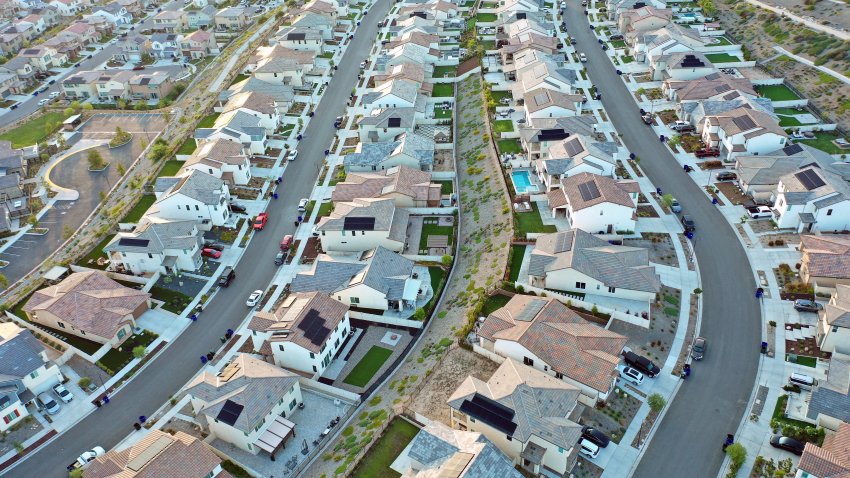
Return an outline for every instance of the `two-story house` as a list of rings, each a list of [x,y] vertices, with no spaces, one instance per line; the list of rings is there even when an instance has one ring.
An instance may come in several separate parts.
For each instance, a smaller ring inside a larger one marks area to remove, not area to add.
[[[352,252],[370,250],[380,245],[397,253],[403,250],[407,240],[406,236],[409,214],[407,210],[396,207],[392,199],[364,198],[346,202],[336,203],[331,214],[320,219],[316,228],[324,251],[345,251]]]
[[[401,166],[422,171],[432,171],[436,146],[433,140],[425,136],[411,132],[401,134],[392,141],[368,143],[358,143],[353,153],[349,153],[344,157],[343,164],[347,172],[359,172],[382,171]],[[391,120],[390,124],[395,124]]]
[[[247,9],[243,7],[228,7],[217,11],[214,17],[215,26],[217,31],[242,31],[250,22]]]
[[[154,16],[152,29],[159,32],[172,33],[179,32],[187,27],[188,21],[186,12],[182,10],[163,10],[163,11]]]
[[[198,30],[185,36],[180,43],[180,48],[183,57],[193,60],[200,59],[219,52],[214,32],[202,30]]]
[[[219,139],[202,143],[184,163],[183,170],[198,170],[223,180],[227,185],[247,185],[252,176],[250,169],[250,162],[241,143]]]
[[[198,222],[200,230],[209,230],[213,226],[223,226],[230,217],[229,205],[230,201],[229,189],[223,180],[201,171],[190,170],[177,177],[161,177],[157,179],[154,188],[157,199],[148,211],[148,215],[161,219],[180,220],[194,220]]]
[[[728,161],[734,161],[736,156],[744,154],[766,154],[783,148],[786,144],[788,135],[779,124],[776,118],[764,112],[746,108],[740,108],[717,115],[706,115],[703,120],[702,135],[703,142],[709,147],[719,149],[721,157]]]
[[[193,272],[200,269],[202,263],[201,250],[203,246],[203,238],[199,232],[197,222],[192,220],[160,221],[155,222],[144,219],[132,232],[119,232],[103,249],[110,261],[110,268],[117,271],[129,271],[136,275],[156,273],[171,274],[181,271]]]
[[[560,187],[547,193],[548,202],[553,217],[566,217],[572,229],[580,229],[593,233],[614,233],[618,231],[634,231],[637,217],[636,212],[639,186],[634,180],[618,180],[605,176],[583,172],[578,174],[562,178]]]
[[[582,173],[586,173],[612,177],[614,173],[619,146],[613,142],[600,142],[588,136],[577,134],[555,142],[549,146],[547,158],[534,160],[534,170],[547,191],[561,187],[560,179]]]
[[[781,229],[791,228],[800,232],[831,231],[842,231],[850,229],[850,185],[840,176],[832,172],[824,170],[815,165],[810,165],[780,178],[774,197],[773,214],[777,227]]]
[[[404,166],[397,166],[378,172],[349,172],[344,181],[337,184],[330,198],[335,202],[351,201],[358,198],[392,198],[397,207],[438,207],[441,202],[441,184],[431,182],[431,173]]]

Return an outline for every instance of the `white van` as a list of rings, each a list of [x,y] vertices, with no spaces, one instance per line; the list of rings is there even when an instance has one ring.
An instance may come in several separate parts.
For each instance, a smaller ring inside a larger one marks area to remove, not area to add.
[[[582,454],[594,460],[598,455],[600,450],[598,446],[588,440],[583,438],[580,442],[580,450]]]
[[[817,380],[807,375],[796,373],[792,373],[789,377],[789,384],[798,386],[804,390],[810,390],[817,385]]]

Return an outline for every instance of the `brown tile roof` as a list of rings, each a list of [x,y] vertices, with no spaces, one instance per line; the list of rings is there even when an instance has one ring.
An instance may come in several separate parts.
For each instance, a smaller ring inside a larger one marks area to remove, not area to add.
[[[147,303],[151,295],[145,292],[124,286],[109,278],[105,272],[91,271],[72,274],[60,283],[35,292],[24,307],[24,311],[33,314],[45,311],[85,332],[104,338],[112,338],[124,324],[130,322],[127,318],[141,305]]]
[[[373,77],[376,84],[397,79],[404,79],[416,82],[422,84],[425,80],[425,71],[422,66],[411,63],[404,63],[393,66],[390,70],[384,74],[377,74]]]
[[[609,391],[619,360],[619,355],[627,341],[625,337],[588,322],[563,304],[554,299],[547,299],[531,296],[515,295],[506,305],[490,314],[479,329],[478,335],[494,342],[500,339],[519,343],[546,362],[553,370],[602,392]]]
[[[721,73],[713,73],[701,79],[685,81],[669,80],[665,82],[668,88],[676,90],[676,95],[680,101],[687,100],[694,100],[707,99],[734,90],[739,90],[744,93],[753,96],[757,95],[751,82],[745,78],[737,78]]]
[[[742,107],[712,117],[717,118],[720,128],[724,130],[727,136],[744,133],[747,138],[755,137],[767,133],[773,133],[778,135],[787,137],[787,134],[774,117],[764,112],[755,110],[746,107]],[[753,126],[749,126],[751,120]]]
[[[811,443],[807,443],[797,468],[802,471],[821,478],[850,478],[850,424],[841,423],[838,430],[834,435],[830,435],[825,438],[823,446],[819,447]]]
[[[151,430],[145,437],[135,444],[120,451],[111,451],[91,462],[85,469],[85,478],[193,478],[204,477],[213,471],[222,461],[208,446],[201,441],[179,430],[173,435],[157,430]],[[219,473],[216,477],[223,478],[229,475]]]
[[[244,108],[264,114],[274,114],[276,110],[274,98],[266,94],[250,91],[252,92],[241,92],[236,94],[229,98],[222,111],[224,113]]]
[[[569,110],[576,111],[579,105],[584,99],[582,95],[574,95],[565,93],[547,88],[536,88],[524,93],[523,97],[526,109],[530,112],[536,112],[551,106],[558,106]]]
[[[634,200],[630,197],[630,193],[640,192],[636,182],[631,180],[617,180],[604,176],[584,172],[576,175],[561,179],[561,188],[551,191],[547,195],[550,202],[550,208],[560,207],[569,204],[574,212],[579,210],[607,202],[633,208],[636,206]],[[599,195],[585,200],[581,192],[585,184],[594,184]]]
[[[429,201],[439,200],[441,196],[441,189],[439,184],[431,182],[431,173],[403,166],[397,166],[381,172],[373,173],[366,172],[362,173],[353,172],[348,174],[345,181],[337,184],[332,196],[333,202],[344,201],[349,201],[359,198],[373,198],[382,197],[388,194],[396,193],[408,196],[418,201]]]
[[[206,142],[201,145],[190,157],[184,164],[184,168],[199,163],[219,168],[223,164],[241,165],[245,163],[246,156],[243,151],[241,143],[220,139],[215,139],[214,141]]]
[[[839,236],[825,236],[803,235],[801,239],[803,256],[802,260],[810,276],[844,279],[850,278],[850,239]]]
[[[250,330],[272,332],[271,342],[291,342],[316,353],[320,353],[322,344],[316,344],[304,335],[304,330],[298,326],[306,319],[323,321],[323,326],[328,329],[334,330],[339,323],[343,321],[348,311],[348,307],[325,293],[317,292],[300,293],[296,292],[287,297],[275,312],[256,311],[248,326]]]

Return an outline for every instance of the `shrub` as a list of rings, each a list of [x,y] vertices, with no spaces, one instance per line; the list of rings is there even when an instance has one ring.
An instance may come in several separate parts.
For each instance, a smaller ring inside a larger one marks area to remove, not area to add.
[[[730,472],[734,476],[743,464],[745,462],[747,453],[743,445],[739,443],[734,443],[726,448],[726,454],[730,457],[731,463],[730,468]]]
[[[651,410],[658,413],[665,407],[666,401],[663,396],[657,393],[653,393],[647,398],[647,402]]]
[[[92,382],[90,378],[88,377],[81,377],[78,381],[77,383],[80,388],[85,390],[91,383]]]

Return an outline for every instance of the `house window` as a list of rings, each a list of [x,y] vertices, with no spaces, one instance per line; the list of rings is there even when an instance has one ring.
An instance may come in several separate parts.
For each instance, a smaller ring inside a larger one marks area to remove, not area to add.
[[[314,364],[314,366],[312,366],[313,372],[317,372],[317,368]]]
[[[348,330],[349,329],[344,329],[342,335],[343,339],[344,338],[347,336]]]
[[[614,293],[616,292],[616,288],[614,287],[610,287],[609,285],[608,290],[608,292],[613,294]]]
[[[534,360],[527,357],[523,357],[523,362],[525,365],[532,366],[534,365]]]
[[[576,282],[574,286],[578,289],[586,289],[586,283],[582,282]]]
[[[117,336],[120,340],[121,339],[125,336],[126,336],[126,330],[122,328],[118,331]]]
[[[32,379],[34,379],[38,377],[39,375],[38,371],[36,370],[29,374],[29,377]]]
[[[314,359],[315,358],[315,354],[312,352],[309,353],[311,359]]]
[[[294,399],[290,402],[289,407],[290,411],[297,405],[297,401],[298,400]]]
[[[196,211],[199,211],[199,207],[200,206],[196,205],[195,206]]]
[[[565,450],[563,449],[565,448],[559,447],[558,449],[559,453],[564,453]]]
[[[827,216],[831,216],[833,211],[833,209],[829,209],[826,214]]]
[[[82,335],[86,335],[85,331],[80,330],[80,332]]]
[[[148,253],[148,258],[151,259],[152,259],[152,254],[150,253]]]
[[[279,349],[282,353],[284,351],[284,347],[283,344],[279,344]]]
[[[560,372],[556,372],[555,374],[555,378],[559,379],[563,379],[563,375]]]
[[[506,435],[506,437],[508,441],[512,441],[512,436],[508,435]]]
[[[359,304],[360,302],[358,297],[351,297],[350,299],[350,303],[353,304]]]
[[[837,326],[833,326],[832,328],[832,332],[838,332],[838,328]]]
[[[57,322],[57,324],[59,327],[60,328],[65,328],[64,323],[60,322]]]
[[[20,416],[20,412],[16,409],[11,413],[3,417],[5,425],[6,424],[8,424]]]

